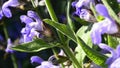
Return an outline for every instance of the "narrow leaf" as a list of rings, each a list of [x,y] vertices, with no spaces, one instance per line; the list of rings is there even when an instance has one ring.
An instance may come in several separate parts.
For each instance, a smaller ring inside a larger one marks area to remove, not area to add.
[[[107,36],[108,40],[108,45],[113,48],[117,48],[115,47],[119,44],[119,40],[115,37],[113,37],[109,35]]]
[[[53,21],[49,19],[44,19],[44,21],[48,24],[52,26],[62,33],[67,36],[74,41],[76,41],[76,38],[73,31],[70,29],[70,27],[64,24],[61,24]]]
[[[68,37],[81,46],[84,51],[89,58],[95,63],[101,66],[106,67],[106,64],[105,64],[107,57],[104,55],[96,51],[91,48],[79,37],[77,37],[79,39],[76,39],[76,37],[73,31],[69,28],[71,27],[69,27],[64,24],[57,23],[48,19],[43,20],[48,24],[52,26],[62,33]]]
[[[77,35],[82,39],[83,39],[84,42],[91,47],[92,47],[92,43],[90,35],[90,31],[88,30],[88,26],[83,26],[77,31]],[[82,66],[83,64],[83,62],[86,55],[84,51],[80,45],[78,45],[75,50],[76,53],[77,51],[76,57],[78,61],[79,59],[79,62]]]
[[[80,38],[78,38],[78,42],[79,44],[82,48],[88,57],[95,63],[103,67],[104,67],[108,66],[105,64],[107,57],[104,55],[92,49],[87,45],[86,46],[86,42],[85,44],[84,41]]]
[[[58,44],[48,43],[47,43],[40,39],[35,39],[34,41],[27,43],[23,43],[25,44],[18,45],[14,47],[11,48],[14,50],[15,50],[23,52],[36,52],[50,48],[52,48],[58,46]]]

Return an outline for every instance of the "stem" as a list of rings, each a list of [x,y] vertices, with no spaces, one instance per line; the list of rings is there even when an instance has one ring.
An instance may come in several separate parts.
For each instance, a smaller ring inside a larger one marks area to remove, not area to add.
[[[6,41],[9,37],[8,38],[8,33],[6,28],[6,24],[4,22],[3,27],[3,29],[5,36]]]
[[[57,16],[55,14],[50,2],[50,0],[45,0],[45,3],[49,13],[52,20],[56,22],[58,22]]]
[[[31,0],[31,2],[34,8],[38,7],[35,5],[34,0]]]
[[[11,54],[11,60],[12,58],[14,68],[17,68],[18,67],[17,64],[14,54]],[[3,29],[5,36],[6,40],[9,38],[8,34],[5,23],[3,22],[4,23],[3,28]]]
[[[17,63],[16,65],[16,60],[14,54],[11,54],[11,60],[12,58],[14,68],[18,68]]]
[[[67,18],[68,24],[73,31],[75,29],[71,19],[70,16],[70,10],[71,0],[68,0],[67,5],[67,13],[66,11],[67,15]]]
[[[52,48],[52,50],[54,54],[56,59],[58,60],[59,58],[56,50],[54,49],[56,48]],[[62,67],[63,68],[64,68],[64,67],[63,63],[60,63]]]
[[[70,49],[69,46],[63,46],[64,51],[65,51],[70,58],[71,61],[75,64],[76,68],[80,68],[81,67],[79,63]]]
[[[95,16],[96,20],[98,20],[97,17],[96,13],[97,14],[94,6],[91,1],[90,6],[90,7],[92,11],[94,16]]]
[[[52,50],[57,60],[59,59],[58,56],[57,52],[56,52],[55,48],[52,48]]]
[[[52,20],[53,21],[58,22],[57,16],[55,15],[54,11],[50,2],[50,0],[45,0],[45,3],[49,13]],[[60,40],[63,45],[65,41],[65,39],[64,35],[56,30]]]

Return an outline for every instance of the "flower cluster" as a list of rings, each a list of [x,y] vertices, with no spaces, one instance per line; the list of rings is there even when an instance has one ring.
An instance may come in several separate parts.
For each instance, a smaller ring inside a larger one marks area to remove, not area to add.
[[[101,21],[94,24],[91,30],[93,32],[91,34],[92,40],[94,44],[98,44],[102,42],[102,40],[101,35],[106,33],[107,34],[113,34],[118,32],[118,29],[116,24],[114,20],[112,19],[108,13],[108,12],[105,6],[101,4],[97,4],[95,7],[97,12],[104,17],[104,20]],[[102,10],[104,11],[101,11]]]
[[[120,68],[120,41],[119,43],[120,38],[120,30],[119,26],[120,22],[119,20],[120,16],[119,8],[120,10],[120,0],[74,0],[72,3],[71,0],[55,0],[53,1],[47,0],[3,0],[0,3],[1,7],[0,12],[0,57],[3,56],[5,60],[10,57],[13,63],[13,64],[11,68],[19,67],[17,68],[31,68],[28,66],[32,64],[36,68],[91,68],[103,68],[101,67],[106,66],[109,68]],[[0,64],[0,68],[8,68],[6,67],[1,67],[2,64]],[[70,9],[71,5],[75,9]],[[0,58],[0,62],[5,61]],[[3,50],[4,54],[2,56],[1,54]],[[71,13],[70,15],[71,11],[75,10],[76,11]],[[14,12],[14,7],[17,12]],[[64,17],[65,13],[65,10],[67,15],[65,16]],[[119,35],[119,36],[115,36],[116,34]],[[30,53],[25,53],[27,52],[32,52]],[[31,63],[28,61],[30,59]],[[25,62],[27,64],[24,64],[24,60]],[[50,19],[45,19],[45,18],[49,18]],[[27,56],[27,59],[24,58]],[[67,8],[66,10],[63,8]],[[13,16],[13,12],[15,13]],[[37,54],[37,56],[33,55]],[[55,8],[55,13],[54,11]],[[75,22],[77,23],[72,23]],[[12,64],[7,64],[10,65]]]
[[[79,0],[77,3],[76,1],[72,3],[72,6],[76,8],[76,10],[75,14],[77,15],[82,19],[87,20],[85,21],[90,21],[92,17],[92,15],[90,13],[90,3],[95,4],[95,1],[93,0]]]
[[[42,34],[41,36],[40,32],[43,31],[43,24],[38,15],[36,15],[38,14],[33,11],[29,10],[27,13],[27,15],[21,15],[20,18],[22,23],[23,21],[26,25],[21,31],[22,34],[24,39],[24,42],[27,42],[32,41],[33,37],[37,36],[38,38],[42,38]]]

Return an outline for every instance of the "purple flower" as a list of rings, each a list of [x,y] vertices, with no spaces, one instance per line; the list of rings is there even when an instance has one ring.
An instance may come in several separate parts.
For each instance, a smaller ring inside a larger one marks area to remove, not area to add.
[[[32,19],[29,17],[25,15],[21,15],[20,18],[21,22],[23,22],[27,25],[32,22],[34,22],[33,19]]]
[[[84,8],[90,9],[90,3],[91,1],[94,5],[94,0],[79,0],[78,2],[76,1],[72,3],[72,6],[76,8],[76,10],[75,14],[79,16],[80,16],[81,10],[82,9],[86,9]]]
[[[29,37],[30,32],[30,28],[25,27],[25,28],[22,29],[21,32],[23,36],[23,42],[29,42],[33,40],[31,39],[33,38]]]
[[[45,61],[40,64],[42,65],[35,67],[38,68],[62,68],[60,66],[56,66],[51,63],[52,62]]]
[[[21,22],[24,22],[26,24],[25,28],[23,28],[21,32],[23,36],[24,40],[24,42],[28,42],[32,41],[33,37],[35,37],[35,36],[39,38],[39,37],[43,37],[41,36],[40,35],[39,31],[43,31],[43,25],[42,27],[43,24],[36,12],[30,10],[30,11],[27,12],[27,15],[21,15],[20,18]]]
[[[96,11],[101,15],[105,17],[111,18],[110,17],[106,7],[102,4],[97,4],[95,7]],[[102,11],[101,12],[101,10],[102,10]]]
[[[27,12],[27,15],[35,20],[35,22],[30,24],[30,26],[36,29],[37,30],[42,31],[43,30],[43,26],[42,28],[43,24],[37,13],[35,13],[35,12],[30,10],[30,11]]]
[[[31,63],[33,64],[40,65],[35,68],[61,68],[61,66],[60,66],[58,61],[55,57],[54,55],[53,55],[49,57],[48,61],[45,61],[41,58],[37,56],[32,56],[31,59]],[[64,53],[62,49],[58,55],[62,56],[66,54]]]
[[[120,3],[120,0],[117,0],[118,3]]]
[[[100,43],[99,46],[101,49],[106,50],[111,53],[111,57],[109,57],[106,61],[107,66],[108,64],[108,68],[120,68],[120,64],[119,66],[120,62],[119,59],[120,61],[120,45],[117,46],[116,50],[115,50],[107,45],[102,43]]]
[[[41,63],[42,61],[43,63],[43,59],[37,56],[32,56],[31,59],[30,59],[32,64],[35,64],[40,65]]]
[[[19,4],[18,0],[9,0],[4,3],[0,12],[0,18],[1,20],[4,14],[7,18],[13,17],[12,16],[12,14],[10,9],[8,8],[11,7],[15,7],[19,5]]]
[[[11,41],[11,39],[8,39],[7,42],[7,49],[6,47],[5,52],[10,53],[14,53],[14,50],[10,49],[14,46],[13,45]]]
[[[81,11],[79,15],[80,18],[86,20],[86,21],[90,21],[91,17],[91,15],[87,9],[81,9]]]
[[[101,15],[104,16],[105,19],[101,21],[94,24],[93,25],[91,31],[91,35],[92,41],[94,44],[98,44],[101,43],[102,40],[101,35],[105,33],[108,34],[113,34],[118,32],[118,30],[117,26],[115,22],[109,15],[107,10],[105,6],[101,4],[97,4],[99,5],[95,5],[97,6],[95,7],[97,12]],[[103,11],[101,11],[102,8]]]
[[[45,61],[41,58],[37,56],[32,56],[31,59],[31,63],[36,65],[40,65],[35,68],[60,68],[60,66],[53,65],[53,63],[49,61]]]

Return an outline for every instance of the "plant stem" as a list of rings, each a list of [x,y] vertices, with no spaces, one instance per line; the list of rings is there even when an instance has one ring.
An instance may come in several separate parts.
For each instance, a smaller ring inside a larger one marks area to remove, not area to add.
[[[3,28],[3,29],[5,36],[5,37],[7,41],[9,37],[8,34],[6,27],[6,24],[3,22],[4,23]],[[14,68],[17,68],[18,67],[17,64],[14,54],[11,54],[11,60],[12,58]]]
[[[15,63],[17,63],[15,58],[14,54],[11,54],[11,60],[12,58],[14,68],[18,68],[17,64]]]
[[[57,52],[56,52],[55,48],[52,48],[52,50],[57,60],[59,59],[58,56]]]
[[[52,20],[56,22],[58,22],[57,16],[55,14],[50,2],[50,0],[45,0],[45,3],[49,13]]]
[[[34,0],[31,0],[31,2],[34,8],[38,7],[35,5]]]
[[[56,59],[58,60],[59,58],[57,53],[55,49],[56,48],[52,48],[52,50],[54,54]],[[64,68],[64,67],[63,63],[60,63],[62,67],[63,68]]]
[[[70,10],[71,0],[68,0],[67,5],[67,10],[66,15],[67,13],[67,18],[68,24],[72,30],[76,29],[74,28],[74,24],[73,24],[71,19],[70,16]]]
[[[52,20],[53,21],[58,22],[58,20],[56,14],[55,14],[51,4],[50,1],[51,0],[45,0],[45,3],[49,13]],[[60,40],[62,44],[66,41],[65,40],[64,35],[56,30]]]
[[[81,67],[79,63],[75,57],[73,53],[70,49],[69,46],[63,46],[64,51],[65,51],[70,59],[74,64],[76,68],[80,68]]]
[[[6,27],[6,25],[3,21],[3,29],[5,36],[6,41],[9,37],[8,38],[8,33]]]

